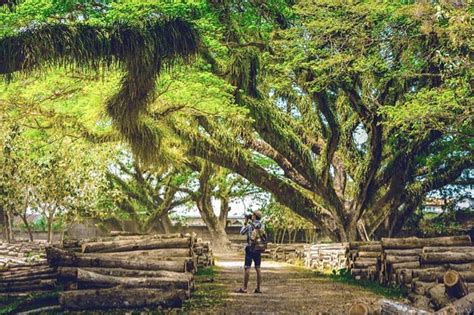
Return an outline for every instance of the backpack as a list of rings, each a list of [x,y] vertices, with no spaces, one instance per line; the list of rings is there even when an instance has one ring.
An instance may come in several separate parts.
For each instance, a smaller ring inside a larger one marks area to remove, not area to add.
[[[254,228],[250,239],[250,250],[253,252],[260,253],[264,252],[267,248],[267,238],[266,234],[264,230],[260,228]]]

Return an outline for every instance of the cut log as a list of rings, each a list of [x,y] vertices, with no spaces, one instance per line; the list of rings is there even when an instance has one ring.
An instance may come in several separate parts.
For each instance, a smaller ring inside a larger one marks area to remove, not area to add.
[[[80,269],[78,269],[77,275],[77,279],[82,288],[108,288],[117,286],[121,286],[125,288],[149,288],[160,289],[169,291],[171,290],[182,289],[190,296],[191,285],[189,280],[184,280],[161,277],[160,278],[154,277],[146,277],[142,278],[134,277],[118,277],[100,274]]]
[[[437,284],[427,290],[427,294],[431,299],[431,301],[435,309],[436,310],[437,310],[449,304],[450,300],[445,291],[445,286],[442,284]]]
[[[412,262],[406,262],[394,263],[390,265],[392,270],[405,269],[416,269],[420,267],[420,263],[419,261],[416,261]]]
[[[155,277],[159,278],[163,277],[176,279],[182,281],[192,281],[194,276],[190,273],[186,273],[166,271],[135,270],[116,268],[79,268],[87,271],[97,273],[103,275],[118,277]],[[58,273],[59,277],[64,278],[77,278],[78,268],[74,267],[58,267]]]
[[[437,246],[433,247],[424,247],[422,251],[424,253],[435,253],[454,252],[459,252],[470,253],[474,251],[474,246]]]
[[[358,302],[354,304],[353,304],[350,309],[349,311],[349,315],[368,315],[373,314],[375,313],[373,309],[369,304],[362,302]]]
[[[381,309],[381,315],[398,315],[402,314],[419,315],[427,315],[432,313],[401,303],[384,299],[377,301],[377,303]]]
[[[380,244],[372,244],[368,245],[363,245],[359,246],[358,250],[364,252],[376,252],[381,253],[382,251],[382,245]]]
[[[147,307],[178,308],[182,307],[182,301],[186,298],[186,294],[183,290],[165,292],[157,289],[143,289],[131,288],[125,289],[121,287],[115,287],[117,288],[90,290],[68,291],[59,293],[59,301],[64,309],[81,311],[84,310],[95,310],[117,308],[140,308]]]
[[[463,271],[474,271],[474,263],[470,263],[458,264],[453,263],[435,264],[437,263],[427,264],[423,263],[422,267],[424,268],[422,269],[437,269],[446,271],[447,270],[452,269],[450,270]]]
[[[385,258],[385,262],[391,264],[395,263],[408,262],[419,262],[419,256],[402,256],[386,255]]]
[[[471,246],[471,238],[467,235],[462,236],[439,237],[435,238],[419,238],[415,237],[401,238],[382,238],[382,245],[384,249],[407,249],[428,247],[441,246]]]
[[[377,251],[376,252],[366,251],[362,251],[358,252],[358,257],[363,258],[376,258],[381,256],[381,253]]]
[[[384,254],[388,255],[399,256],[416,256],[422,253],[422,249],[421,248],[417,248],[415,249],[384,249]]]
[[[412,284],[412,291],[419,295],[426,295],[429,289],[436,285],[436,283],[429,282],[415,281]]]
[[[446,293],[451,297],[458,299],[468,294],[468,288],[465,283],[461,275],[457,271],[449,270],[444,275],[443,279],[444,285],[446,289]]]
[[[112,257],[90,257],[87,255],[72,253],[56,248],[50,247],[46,249],[49,263],[53,266],[87,267],[116,268],[130,269],[147,270],[165,270],[179,272],[186,272],[187,261],[133,261]]]
[[[353,264],[353,268],[356,269],[366,269],[370,267],[375,267],[377,263],[376,261],[371,261],[369,262],[365,261],[359,262],[361,261],[355,261]]]
[[[121,252],[125,251],[146,250],[152,249],[175,248],[190,248],[192,244],[191,243],[191,238],[187,237],[183,238],[159,239],[150,239],[126,240],[120,241],[100,242],[86,243],[82,244],[82,253],[99,252]]]
[[[474,263],[474,251],[467,253],[448,252],[438,253],[427,253],[421,254],[421,262],[428,264],[441,264],[450,263],[455,264]]]
[[[415,271],[416,276],[420,281],[433,282],[444,282],[445,269],[443,268],[438,270],[428,269],[422,269]],[[474,272],[468,271],[464,271],[466,272],[459,272],[459,273],[464,281],[469,282],[474,282]]]
[[[164,259],[164,258],[172,260],[173,258],[180,257],[193,257],[193,251],[189,248],[169,248],[165,249],[142,250],[121,252],[93,253],[89,255],[99,255],[102,257],[134,257],[147,258],[149,257],[155,259]]]
[[[474,292],[467,295],[460,299],[456,300],[450,304],[436,312],[436,314],[443,315],[447,315],[466,314],[470,314],[474,313]]]

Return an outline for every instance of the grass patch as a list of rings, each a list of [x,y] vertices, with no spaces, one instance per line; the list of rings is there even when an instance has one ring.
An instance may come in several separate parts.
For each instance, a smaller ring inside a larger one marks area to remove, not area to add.
[[[399,288],[391,287],[386,287],[382,286],[378,283],[372,281],[366,280],[358,280],[354,279],[350,273],[350,270],[343,269],[330,273],[322,273],[318,271],[309,271],[316,277],[325,278],[332,281],[353,286],[363,288],[371,292],[388,298],[397,299],[401,299],[406,296],[406,292]]]
[[[228,294],[223,285],[217,282],[215,278],[219,272],[218,267],[212,266],[201,269],[194,275],[195,289],[192,293],[192,297],[183,304],[183,311],[185,314],[191,311],[205,311],[209,312],[211,308],[224,303],[224,300]]]

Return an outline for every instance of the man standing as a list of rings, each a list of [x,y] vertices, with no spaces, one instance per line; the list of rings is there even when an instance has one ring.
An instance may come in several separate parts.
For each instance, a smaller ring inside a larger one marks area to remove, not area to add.
[[[260,211],[255,210],[251,216],[246,216],[243,227],[240,232],[242,235],[247,234],[247,244],[245,248],[244,280],[243,288],[241,288],[236,292],[241,293],[247,293],[251,265],[253,260],[257,275],[257,287],[253,293],[261,293],[261,268],[260,270],[261,262],[261,251],[254,248],[257,240],[264,241],[266,237],[265,233],[264,228],[261,222],[262,215]]]

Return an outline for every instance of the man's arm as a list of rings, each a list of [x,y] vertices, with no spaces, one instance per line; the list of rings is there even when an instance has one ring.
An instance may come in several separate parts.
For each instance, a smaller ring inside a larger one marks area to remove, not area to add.
[[[240,232],[241,235],[243,235],[247,233],[250,226],[248,223],[248,218],[246,218],[244,222],[244,224],[241,229]]]

